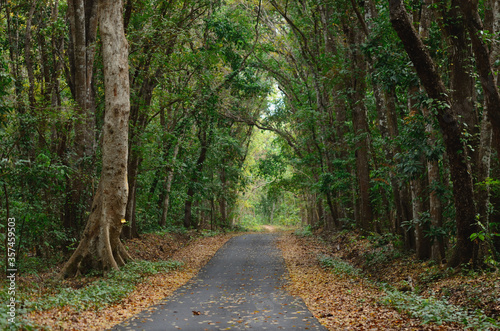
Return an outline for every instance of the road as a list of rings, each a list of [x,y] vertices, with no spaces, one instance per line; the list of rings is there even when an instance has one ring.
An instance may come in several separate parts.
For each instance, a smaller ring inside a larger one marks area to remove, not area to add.
[[[247,234],[233,238],[227,242],[198,274],[186,284],[160,303],[116,326],[111,330],[189,330],[193,331],[210,330],[326,330],[311,314],[301,299],[290,295],[283,289],[286,282],[286,268],[279,249],[274,246],[277,234],[268,233],[264,234]]]

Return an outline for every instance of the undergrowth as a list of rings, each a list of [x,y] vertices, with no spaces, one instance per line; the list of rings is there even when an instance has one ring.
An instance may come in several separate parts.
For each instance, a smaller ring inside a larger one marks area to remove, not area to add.
[[[80,289],[75,289],[68,287],[61,288],[58,294],[41,300],[31,304],[30,308],[46,310],[59,306],[69,306],[77,310],[83,310],[91,308],[99,310],[126,297],[144,277],[156,274],[160,272],[168,272],[177,269],[183,264],[177,261],[161,261],[157,262],[143,261],[134,261],[125,265],[119,270],[110,272],[102,278]]]
[[[453,323],[458,323],[463,325],[467,328],[475,330],[483,330],[496,329],[500,328],[500,324],[493,319],[484,315],[482,311],[478,310],[471,312],[442,300],[437,299],[433,297],[424,298],[414,293],[408,292],[401,292],[397,290],[389,289],[385,289],[386,295],[382,300],[382,303],[394,307],[398,310],[406,313],[413,317],[418,318],[425,324],[430,323],[434,323],[440,325],[446,322]]]
[[[18,307],[16,313],[15,323],[11,323],[6,319],[0,317],[0,330],[17,330],[24,329],[31,330],[34,326],[22,316],[32,310],[47,310],[58,307],[70,307],[77,311],[89,309],[100,310],[114,303],[118,302],[134,290],[136,285],[145,277],[159,273],[169,272],[182,266],[182,263],[177,261],[161,261],[157,262],[143,261],[132,261],[124,266],[119,270],[110,272],[103,277],[81,288],[77,289],[62,286],[55,289],[55,294],[41,298],[35,301],[29,301],[22,298],[26,294],[18,293]],[[6,288],[0,291],[0,298],[4,303],[10,299]],[[0,305],[0,314],[2,317],[7,316],[7,305]]]
[[[321,266],[325,269],[329,270],[333,273],[337,275],[348,275],[352,277],[357,277],[362,275],[362,271],[359,269],[353,266],[349,263],[342,260],[338,258],[334,258],[324,254],[320,254],[317,258]]]
[[[302,237],[309,237],[313,236],[313,231],[311,226],[309,225],[306,226],[298,229],[294,232],[295,234],[296,235]]]
[[[426,298],[413,292],[402,292],[389,285],[378,282],[372,282],[377,286],[386,294],[381,300],[383,304],[394,307],[398,311],[406,313],[412,317],[420,319],[423,324],[433,323],[439,325],[446,323],[457,323],[463,325],[466,329],[481,330],[495,330],[500,329],[500,323],[494,319],[487,316],[480,310],[471,311],[431,296]],[[317,258],[321,267],[328,270],[337,275],[355,278],[364,276],[362,270],[355,267],[349,263],[337,257],[332,257],[321,253]]]

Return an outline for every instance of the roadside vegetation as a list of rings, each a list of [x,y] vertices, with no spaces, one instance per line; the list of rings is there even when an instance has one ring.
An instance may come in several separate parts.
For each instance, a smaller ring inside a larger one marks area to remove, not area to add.
[[[500,328],[500,272],[494,267],[478,270],[469,265],[458,269],[448,268],[443,264],[437,264],[431,261],[418,261],[413,254],[403,251],[394,244],[394,238],[376,234],[365,236],[349,231],[316,233],[309,227],[304,227],[293,232],[301,245],[312,248],[310,254],[315,254],[315,261],[324,271],[343,279],[348,278],[356,283],[361,282],[375,290],[376,303],[393,309],[418,321],[420,325],[434,325],[449,329],[495,330]]]
[[[2,317],[7,315],[3,304],[0,309],[0,329],[5,330],[58,329],[69,329],[102,330],[108,328],[159,301],[189,280],[232,235],[210,230],[188,231],[163,231],[145,234],[139,239],[128,240],[124,243],[135,260],[119,270],[103,274],[99,270],[61,282],[56,278],[64,260],[50,261],[34,257],[25,259],[22,271],[18,276],[16,300],[17,298],[16,323],[10,323]],[[7,287],[2,285],[0,292],[0,300],[8,300]]]

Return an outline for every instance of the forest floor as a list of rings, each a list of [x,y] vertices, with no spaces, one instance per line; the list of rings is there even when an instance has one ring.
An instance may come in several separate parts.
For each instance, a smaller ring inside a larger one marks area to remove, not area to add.
[[[403,256],[392,246],[391,241],[380,237],[366,238],[347,232],[321,235],[287,231],[268,226],[262,230],[270,232],[280,232],[278,247],[282,250],[291,281],[288,289],[292,294],[301,296],[311,311],[323,325],[332,330],[465,330],[464,323],[456,323],[456,315],[465,320],[472,329],[488,330],[488,324],[481,324],[485,317],[468,318],[462,311],[450,310],[448,302],[471,311],[481,308],[487,316],[495,318],[498,324],[500,309],[500,281],[498,272],[481,273],[469,270],[454,271],[429,263],[415,261],[411,256]],[[37,328],[44,327],[49,330],[104,330],[159,302],[193,277],[227,241],[238,233],[220,234],[205,232],[197,233],[192,232],[183,234],[146,234],[125,244],[137,260],[161,261],[166,260],[180,261],[183,266],[167,272],[160,272],[141,277],[133,289],[118,300],[100,306],[90,305],[83,307],[62,304],[46,309],[37,309],[26,315]],[[23,275],[18,280],[18,287],[22,289],[24,302],[36,302],[57,294],[61,287],[69,288],[78,291],[100,282],[102,277],[79,277],[60,284],[52,280],[59,269],[53,268],[45,273]],[[382,286],[383,282],[392,286]]]
[[[190,232],[183,234],[144,234],[141,238],[127,241],[126,245],[134,258],[140,260],[157,261],[168,260],[179,261],[183,263],[182,267],[169,272],[161,272],[146,277],[139,282],[133,291],[117,302],[100,309],[89,307],[85,309],[76,309],[68,305],[47,310],[35,310],[27,316],[37,328],[44,327],[48,330],[105,330],[151,306],[160,302],[164,297],[168,296],[194,276],[230,238],[237,234],[233,233],[205,236]],[[99,277],[79,277],[71,280],[65,280],[63,285],[75,289],[79,289],[97,281]],[[27,277],[20,278],[20,287],[29,286],[29,282],[39,282],[39,287],[50,286],[41,280],[53,277],[58,270],[55,270],[48,275],[42,275],[35,278]],[[47,295],[42,291],[41,295]],[[35,296],[32,300],[38,300]]]
[[[416,261],[413,255],[402,255],[392,244],[391,240],[377,235],[365,238],[352,232],[295,235],[302,233],[298,230],[295,234],[287,233],[283,235],[280,243],[292,280],[290,290],[295,294],[302,296],[309,308],[318,318],[322,324],[333,330],[391,330],[409,329],[414,330],[460,330],[465,329],[500,330],[500,275],[498,271],[476,271],[468,269],[454,270],[428,262]]]

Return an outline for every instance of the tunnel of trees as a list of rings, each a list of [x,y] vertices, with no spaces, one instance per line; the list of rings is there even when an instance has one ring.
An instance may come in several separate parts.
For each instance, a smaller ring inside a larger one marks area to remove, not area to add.
[[[13,0],[0,3],[0,233],[6,241],[7,218],[17,218],[18,252],[47,258],[62,254],[66,259],[87,244],[87,251],[64,270],[71,277],[82,262],[103,269],[118,268],[128,257],[119,240],[160,229],[196,228],[225,229],[254,222],[307,225],[316,228],[390,234],[403,250],[414,250],[418,259],[433,259],[453,267],[470,262],[478,266],[487,258],[498,259],[500,214],[500,161],[500,96],[497,82],[500,65],[500,1],[492,0],[471,2],[464,0],[383,1],[375,0],[133,0],[115,1],[115,24],[106,23],[107,0]],[[107,231],[111,237],[109,254],[96,254],[89,245]],[[107,99],[129,93],[129,104],[123,112],[112,111]],[[96,212],[111,222],[106,231],[97,222]],[[106,85],[114,70],[121,72],[113,88]],[[112,185],[108,176],[123,176]]]

